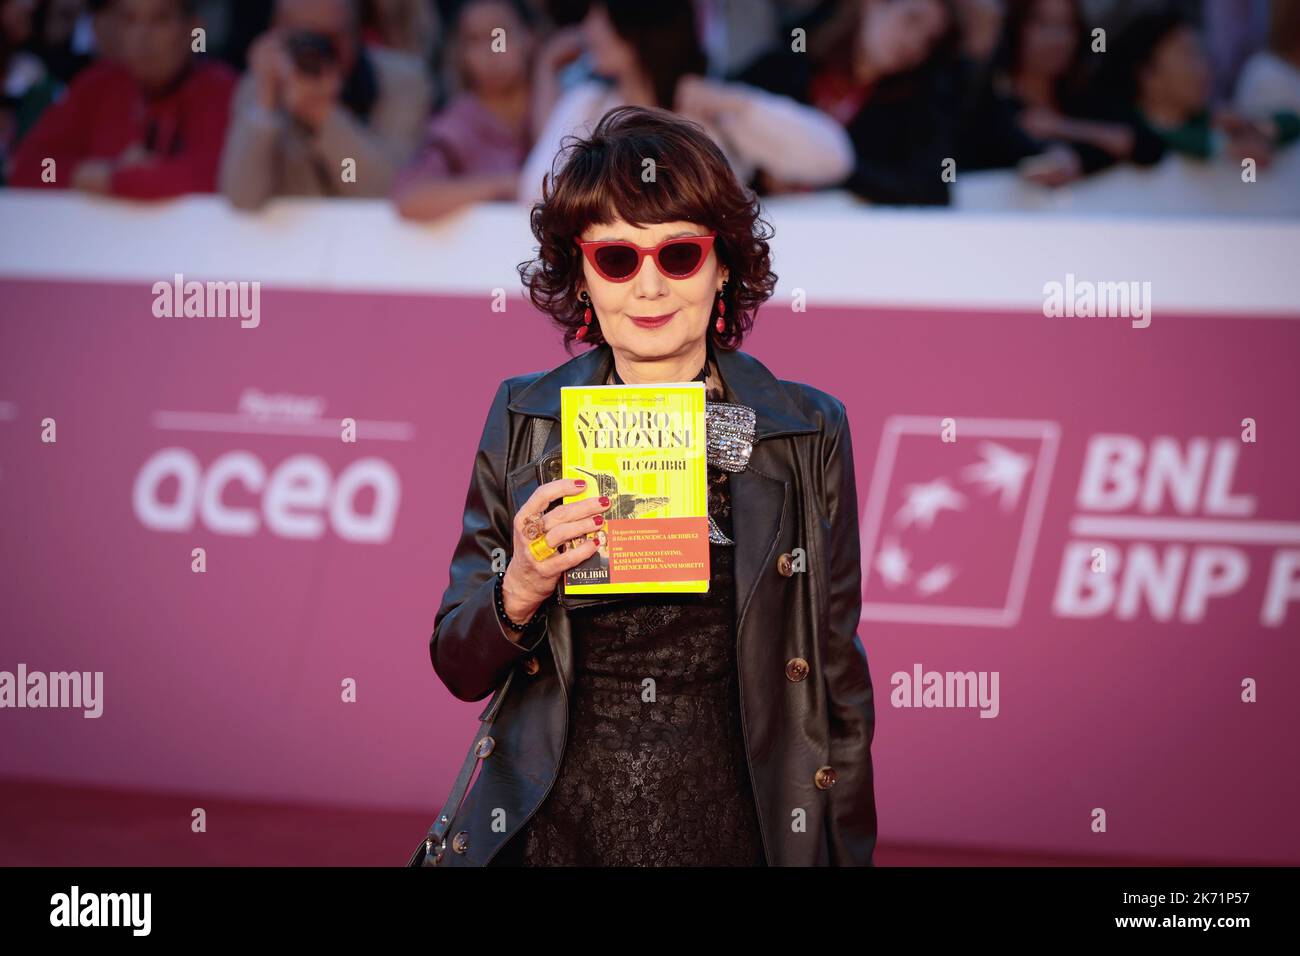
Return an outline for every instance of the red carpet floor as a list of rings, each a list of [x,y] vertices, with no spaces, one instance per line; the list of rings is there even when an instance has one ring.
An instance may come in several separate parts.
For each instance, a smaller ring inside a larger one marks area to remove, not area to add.
[[[82,787],[31,781],[0,780],[0,866],[402,866],[427,830],[436,807],[419,813],[260,803]],[[1211,860],[1149,860],[1033,855],[1001,851],[896,845],[882,839],[876,854],[877,866],[980,866],[1215,865]],[[207,813],[207,833],[191,833],[191,810],[201,806]]]

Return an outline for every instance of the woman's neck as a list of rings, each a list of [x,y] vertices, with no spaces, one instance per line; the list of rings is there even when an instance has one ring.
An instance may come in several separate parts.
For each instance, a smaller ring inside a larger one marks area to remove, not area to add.
[[[707,349],[703,341],[686,353],[648,360],[634,359],[614,353],[614,368],[624,384],[633,385],[692,381],[706,363]]]

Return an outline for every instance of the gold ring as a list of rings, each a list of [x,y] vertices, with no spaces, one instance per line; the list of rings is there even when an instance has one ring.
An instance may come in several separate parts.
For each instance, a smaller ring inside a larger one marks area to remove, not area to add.
[[[523,536],[530,541],[539,537],[545,533],[544,524],[544,514],[540,512],[536,512],[526,516],[523,523],[522,530]]]
[[[529,548],[536,560],[540,562],[557,553],[557,549],[551,547],[546,541],[545,535],[543,534],[529,540]]]

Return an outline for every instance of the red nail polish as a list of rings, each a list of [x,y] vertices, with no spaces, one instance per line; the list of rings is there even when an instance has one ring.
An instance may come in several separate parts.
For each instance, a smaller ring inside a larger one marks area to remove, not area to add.
[[[603,516],[599,514],[594,516],[594,524],[599,525],[603,523]]]
[[[585,487],[586,483],[585,479],[575,479],[575,482],[578,487]]]
[[[608,507],[610,503],[610,499],[606,496],[602,496],[599,498],[599,502],[602,507]]]

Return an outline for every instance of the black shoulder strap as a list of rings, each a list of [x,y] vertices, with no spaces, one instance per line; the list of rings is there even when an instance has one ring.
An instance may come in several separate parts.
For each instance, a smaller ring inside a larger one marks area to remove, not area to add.
[[[441,811],[431,827],[423,844],[418,848],[408,863],[408,867],[420,867],[426,855],[434,853],[437,846],[445,852],[445,835],[458,812],[479,757],[476,745],[487,733],[514,678],[516,671],[512,670],[505,680],[498,688],[480,717],[480,725]]]

